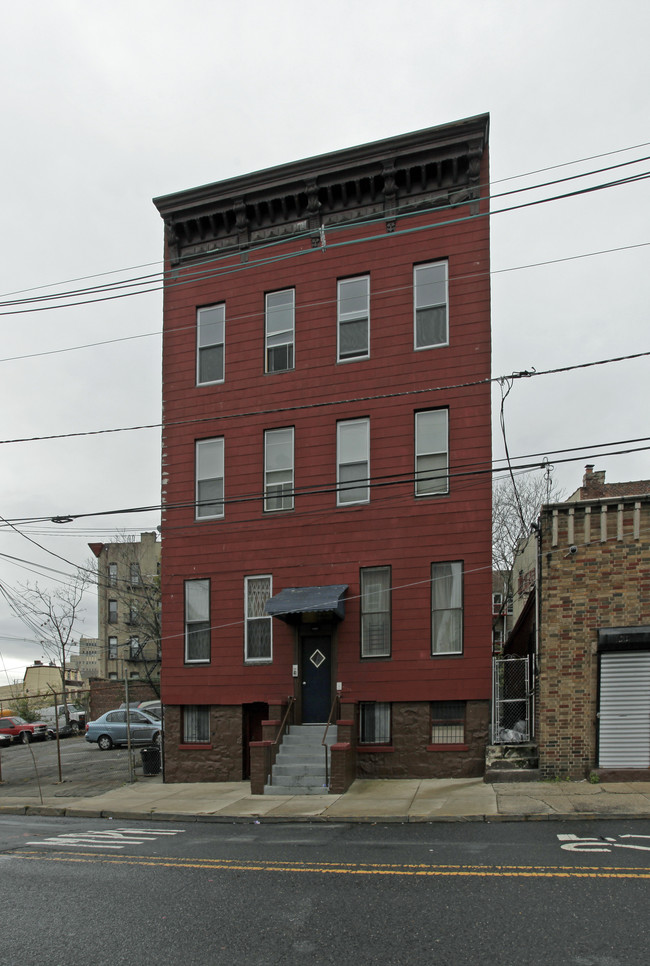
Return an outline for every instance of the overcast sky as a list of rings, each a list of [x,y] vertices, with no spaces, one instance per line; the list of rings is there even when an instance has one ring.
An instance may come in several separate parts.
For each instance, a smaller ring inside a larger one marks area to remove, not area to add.
[[[543,0],[467,0],[462,4],[415,0],[331,0],[323,5],[294,0],[109,0],[30,0],[1,6],[2,148],[1,303],[154,272],[161,268],[163,226],[150,198],[309,156],[489,112],[492,194],[650,156],[648,0]],[[492,217],[493,376],[573,365],[650,350],[649,182],[639,181]],[[0,305],[0,437],[1,441],[160,423],[162,293],[157,292],[51,311],[7,314],[18,307]],[[555,467],[554,480],[569,492],[579,485],[586,461],[606,470],[608,481],[650,478],[648,451],[606,457],[598,454],[632,447],[619,441],[649,436],[650,361],[644,358],[516,382],[506,403],[508,445],[514,461],[532,453],[548,454]],[[160,431],[146,430],[0,445],[0,515],[7,521],[160,505]],[[21,534],[0,523],[0,585],[10,589],[27,580],[48,586],[73,568],[89,559],[88,541],[110,539],[117,529],[152,530],[160,523],[158,511],[116,517],[97,515],[68,525],[15,523]],[[25,665],[42,656],[40,645],[0,598],[0,682],[22,676]],[[493,210],[649,171],[649,160],[573,182],[492,201]],[[96,599],[89,595],[83,633],[96,632]],[[552,459],[559,449],[587,447],[572,464]],[[499,391],[495,392],[495,458],[504,454],[497,422]],[[603,155],[595,159],[522,178],[516,176]]]

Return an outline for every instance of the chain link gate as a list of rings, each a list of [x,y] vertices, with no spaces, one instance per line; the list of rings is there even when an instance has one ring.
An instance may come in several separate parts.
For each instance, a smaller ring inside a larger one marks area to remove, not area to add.
[[[529,686],[529,657],[501,657],[493,659],[492,739],[492,744],[505,744],[526,742],[531,739],[532,703],[532,692]]]

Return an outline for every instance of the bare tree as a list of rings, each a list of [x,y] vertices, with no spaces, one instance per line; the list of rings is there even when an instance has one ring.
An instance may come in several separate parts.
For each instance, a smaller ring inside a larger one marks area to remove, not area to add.
[[[78,570],[67,582],[52,590],[41,588],[37,582],[33,585],[28,583],[19,585],[19,593],[14,595],[14,611],[21,619],[39,638],[44,652],[60,669],[62,702],[65,713],[66,725],[70,725],[67,695],[68,661],[77,622],[80,618],[83,595],[89,585],[93,582],[91,574],[83,570]]]
[[[562,492],[547,473],[543,475],[530,475],[519,477],[514,481],[509,478],[495,481],[493,488],[493,569],[501,572],[509,583],[509,577],[512,571],[520,542],[530,534],[533,523],[537,520],[542,504],[556,502],[562,499]]]

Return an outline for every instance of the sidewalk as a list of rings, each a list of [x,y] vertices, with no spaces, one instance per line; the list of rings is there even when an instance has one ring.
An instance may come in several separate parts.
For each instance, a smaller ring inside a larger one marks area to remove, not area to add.
[[[43,803],[36,795],[3,797],[0,785],[0,814],[19,814],[153,820],[220,822],[371,822],[388,823],[470,821],[578,820],[601,819],[650,819],[650,782],[606,783],[592,785],[587,782],[545,782],[484,784],[483,779],[357,780],[344,795],[282,796],[251,796],[249,782],[176,784],[163,784],[160,776],[141,779],[91,797],[75,796],[63,785],[48,785],[43,790]]]

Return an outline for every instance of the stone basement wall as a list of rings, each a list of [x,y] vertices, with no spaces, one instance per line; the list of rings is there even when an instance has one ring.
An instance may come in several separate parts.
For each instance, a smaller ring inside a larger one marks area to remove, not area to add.
[[[207,745],[184,745],[181,740],[181,708],[177,706],[165,706],[164,761],[164,775],[166,783],[185,782],[212,782],[241,781],[243,768],[242,747],[242,719],[241,706],[213,706],[210,710],[210,727],[211,743]]]
[[[459,778],[483,776],[485,768],[485,751],[488,737],[489,715],[489,701],[468,701],[466,706],[465,743],[456,745],[431,745],[431,731],[430,704],[426,702],[402,703],[396,702],[392,703],[392,744],[388,746],[357,746],[357,778]]]
[[[537,734],[541,777],[579,780],[587,776],[597,763],[598,664],[597,645],[599,628],[650,624],[650,497],[635,500],[603,500],[591,505],[573,504],[545,509],[541,519],[540,648],[537,711]],[[578,548],[574,554],[568,550],[571,546]]]

